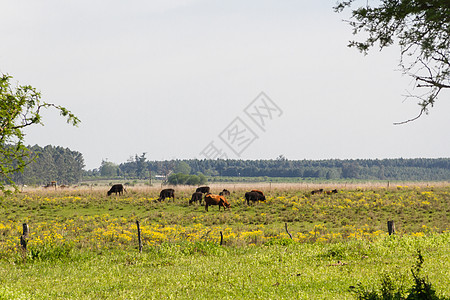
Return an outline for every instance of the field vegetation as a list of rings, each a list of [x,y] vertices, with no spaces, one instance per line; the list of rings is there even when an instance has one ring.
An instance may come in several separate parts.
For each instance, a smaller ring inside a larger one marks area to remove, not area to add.
[[[370,297],[388,289],[402,299],[411,292],[415,277],[411,269],[416,270],[419,250],[424,262],[420,264],[421,275],[431,283],[439,299],[450,299],[450,186],[444,183],[397,186],[341,185],[337,194],[310,194],[311,190],[319,188],[330,190],[336,186],[286,184],[254,185],[212,185],[212,191],[217,194],[225,187],[233,193],[227,197],[232,209],[219,211],[217,205],[206,212],[203,205],[188,203],[195,188],[177,185],[175,201],[157,201],[160,187],[139,186],[129,187],[123,196],[106,196],[107,187],[98,187],[57,190],[32,189],[0,197],[0,299],[97,299],[101,298],[138,299],[166,298],[171,299],[213,298],[230,299],[356,299],[383,299]],[[267,200],[247,206],[243,194],[253,188],[264,190]],[[19,246],[23,222],[31,228],[26,252]],[[139,254],[136,221],[140,223],[143,251]],[[386,224],[389,219],[395,222],[395,234],[389,237]]]

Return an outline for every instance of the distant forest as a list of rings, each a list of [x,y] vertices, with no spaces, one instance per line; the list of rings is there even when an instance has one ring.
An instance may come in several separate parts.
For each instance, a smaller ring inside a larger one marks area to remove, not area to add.
[[[199,160],[195,159],[185,160],[157,161],[146,161],[145,153],[140,156],[137,155],[126,162],[118,165],[103,161],[99,169],[88,171],[84,174],[90,177],[115,176],[130,178],[145,179],[149,177],[149,169],[152,173],[152,177],[156,175],[168,176],[173,173],[196,174],[203,174],[210,178],[218,176],[235,177],[289,177],[337,180],[342,179],[385,180],[437,181],[450,181],[450,158],[428,159],[424,158],[410,159],[365,159],[343,160],[338,159],[320,160],[289,160],[283,157],[273,160],[233,160],[229,159],[207,160]]]
[[[17,184],[38,185],[44,185],[56,180],[57,184],[76,184],[82,180],[85,166],[83,157],[80,152],[70,150],[70,149],[57,146],[56,147],[49,145],[43,148],[37,145],[27,147],[31,150],[29,162],[22,173],[17,173],[12,176],[13,181]]]
[[[205,175],[212,182],[218,177],[260,177],[268,179],[272,177],[335,180],[347,179],[374,180],[425,181],[450,181],[450,158],[444,158],[430,159],[426,158],[406,159],[362,159],[342,160],[338,159],[318,160],[288,160],[282,156],[272,160],[234,160],[230,159],[206,160],[191,159],[187,160],[153,161],[147,160],[145,153],[132,157],[126,162],[118,164],[103,160],[99,169],[84,170],[84,160],[81,153],[67,148],[48,146],[43,148],[37,146],[30,147],[35,158],[28,166],[23,173],[14,174],[13,179],[17,184],[43,185],[55,180],[60,184],[76,184],[82,181],[100,179],[121,179],[125,180],[148,179],[151,173],[152,178],[164,179],[177,174],[189,174],[201,176]]]

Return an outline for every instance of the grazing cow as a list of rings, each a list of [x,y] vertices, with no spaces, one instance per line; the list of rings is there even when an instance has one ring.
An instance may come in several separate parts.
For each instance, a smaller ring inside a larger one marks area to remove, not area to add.
[[[333,194],[334,193],[338,193],[338,190],[336,189],[332,189],[334,190],[324,192],[329,195]]]
[[[257,201],[265,201],[266,199],[264,195],[260,192],[254,191],[250,191],[252,192],[246,192],[245,194],[245,198],[247,202],[247,206],[248,204],[249,206],[250,200],[254,202]]]
[[[122,184],[114,184],[107,193],[108,197],[109,196],[113,193],[115,193],[117,196],[117,192],[120,195],[122,195],[124,191],[126,191],[123,186]]]
[[[311,195],[318,194],[324,193],[322,192],[324,191],[323,188],[320,189],[311,191]]]
[[[196,190],[196,192],[200,192],[205,194],[210,193],[210,187],[208,186],[201,186],[203,187],[198,187]]]
[[[205,210],[208,211],[208,206],[213,205],[218,205],[219,207],[219,212],[221,207],[227,208],[229,209],[230,208],[230,204],[227,201],[224,196],[216,195],[208,193],[208,194],[205,195]]]
[[[229,196],[230,195],[230,191],[226,190],[228,189],[223,189],[223,191],[218,194],[221,196]]]
[[[55,190],[57,186],[57,182],[55,181],[50,181],[52,182],[48,183],[44,186],[43,186],[44,188],[55,187]]]
[[[256,192],[263,196],[264,196],[264,193],[263,192],[259,190],[254,189],[250,191],[252,192]]]
[[[161,190],[160,195],[158,201],[166,200],[164,199],[166,198],[172,198],[174,201],[175,197],[174,194],[175,190],[170,188],[171,189],[165,189]]]
[[[199,192],[194,192],[192,195],[192,197],[190,201],[189,200],[189,204],[191,204],[196,201],[197,201],[201,204],[203,196],[203,193]]]

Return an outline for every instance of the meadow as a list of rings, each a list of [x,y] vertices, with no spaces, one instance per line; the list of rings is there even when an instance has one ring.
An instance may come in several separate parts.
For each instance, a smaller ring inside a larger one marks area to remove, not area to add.
[[[416,263],[418,250],[422,253],[424,260],[422,272],[431,283],[440,299],[450,299],[450,184],[425,183],[384,186],[367,184],[339,185],[339,193],[311,195],[310,191],[321,187],[328,191],[337,186],[289,184],[215,184],[210,186],[215,194],[225,188],[233,192],[227,198],[231,205],[231,210],[221,211],[213,205],[207,213],[202,205],[188,203],[194,189],[190,187],[176,187],[176,200],[157,202],[160,187],[127,187],[127,192],[121,196],[106,196],[107,187],[56,190],[30,189],[17,194],[0,196],[0,299],[153,299],[157,298],[178,299],[355,299],[364,291],[374,291],[390,282],[390,288],[405,297],[414,280],[411,270]],[[267,201],[247,205],[242,195],[253,187],[265,191]],[[28,223],[30,230],[26,252],[19,247],[23,223]],[[136,221],[140,223],[143,251],[139,254]],[[388,236],[386,223],[389,219],[395,222],[395,235]]]

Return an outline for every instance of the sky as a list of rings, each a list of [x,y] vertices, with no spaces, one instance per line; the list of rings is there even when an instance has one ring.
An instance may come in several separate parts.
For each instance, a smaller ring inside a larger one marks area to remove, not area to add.
[[[355,39],[348,24],[349,12],[338,14],[333,11],[334,1],[262,0],[231,1],[204,0],[62,1],[0,0],[0,73],[12,75],[14,84],[31,85],[41,91],[43,101],[65,106],[82,120],[78,127],[69,126],[56,110],[48,109],[43,114],[44,125],[27,128],[25,142],[30,145],[50,145],[66,147],[83,153],[86,169],[98,168],[103,159],[119,164],[145,152],[148,160],[190,159],[195,158],[274,159],[281,155],[289,159],[342,159],[425,158],[450,157],[450,94],[445,90],[428,115],[405,125],[392,125],[416,116],[420,112],[416,99],[404,99],[408,92],[419,92],[410,78],[399,71],[399,48],[374,49],[366,56],[347,46],[349,40]]]

